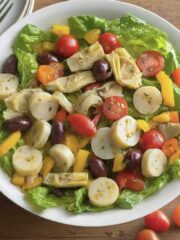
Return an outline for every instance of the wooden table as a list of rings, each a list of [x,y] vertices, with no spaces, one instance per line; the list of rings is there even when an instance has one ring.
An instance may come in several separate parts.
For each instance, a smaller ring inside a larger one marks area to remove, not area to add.
[[[55,223],[42,219],[27,212],[22,209],[11,202],[0,193],[0,240],[53,240],[57,239],[66,240],[112,240],[134,240],[136,235],[138,231],[144,227],[143,223],[143,219],[138,220],[127,224],[118,225],[110,227],[94,228],[86,228],[74,227]],[[126,2],[132,3],[146,8],[155,12],[161,16],[165,18],[175,25],[176,27],[180,28],[180,0],[126,0]],[[180,230],[172,224],[170,231],[166,233],[160,235],[162,240],[180,240]],[[180,203],[180,197],[179,197],[162,209],[170,216],[175,206]],[[61,1],[55,0],[36,0],[35,7],[34,9],[38,9],[42,7],[54,3]]]

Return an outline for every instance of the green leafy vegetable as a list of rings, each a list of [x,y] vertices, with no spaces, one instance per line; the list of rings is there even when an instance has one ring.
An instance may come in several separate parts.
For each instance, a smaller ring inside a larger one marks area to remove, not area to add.
[[[82,94],[83,93],[82,90],[80,90],[75,92],[67,94],[66,95],[66,96],[70,102],[74,105],[76,105],[79,99],[79,98]]]
[[[120,194],[116,203],[117,206],[121,208],[126,208],[128,209],[133,208],[133,207],[144,199],[151,195],[152,195],[157,192],[165,186],[168,182],[173,180],[176,179],[180,179],[180,160],[173,165],[169,165],[169,167],[165,173],[158,177],[153,179],[148,180],[147,184],[145,189],[139,192],[134,191],[126,189],[121,193]]]
[[[86,31],[95,28],[99,28],[103,32],[112,32],[117,35],[119,35],[119,38],[122,44],[129,52],[135,59],[143,52],[149,50],[154,50],[159,52],[164,55],[165,59],[165,70],[168,75],[173,71],[175,67],[178,67],[180,62],[172,45],[168,42],[166,33],[165,33],[154,27],[148,24],[144,21],[134,16],[130,15],[126,15],[122,17],[111,21],[93,16],[76,16],[72,17],[68,20],[71,31],[77,38],[82,39]]]
[[[20,84],[22,88],[25,88],[29,86],[32,81],[34,81],[37,69],[38,69],[38,64],[36,58],[36,56],[34,54],[28,53],[19,49],[17,49],[16,48],[15,53],[18,59],[18,70],[21,76],[21,84]]]
[[[5,172],[10,176],[12,176],[13,175],[15,171],[12,163],[12,157],[16,149],[21,146],[24,145],[24,140],[22,139],[21,138],[14,148],[8,151],[4,156],[0,157],[0,165]]]
[[[38,44],[46,41],[53,42],[54,42],[57,40],[57,36],[52,33],[48,31],[44,31],[42,30],[38,27],[34,25],[29,24],[25,26],[18,35],[14,43],[13,48],[15,51],[15,53],[17,49],[19,49],[25,52],[30,53],[36,53],[36,48]]]

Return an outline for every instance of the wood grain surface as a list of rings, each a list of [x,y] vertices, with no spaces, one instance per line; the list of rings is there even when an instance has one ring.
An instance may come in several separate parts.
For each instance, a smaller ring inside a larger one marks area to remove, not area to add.
[[[71,240],[134,240],[136,235],[138,231],[144,227],[143,219],[138,220],[125,224],[108,227],[94,228],[85,228],[69,226],[52,222],[42,219],[27,212],[22,209],[11,202],[5,197],[0,193],[0,240]],[[128,0],[125,2],[136,4],[152,11],[158,14],[173,23],[176,27],[180,28],[180,0]],[[159,235],[161,240],[180,240],[180,230],[172,223],[170,230],[166,233],[161,234]],[[43,7],[61,1],[55,0],[36,0],[34,9],[36,10]],[[171,219],[172,211],[176,205],[180,203],[180,197],[179,197],[165,207],[163,209],[169,216]]]

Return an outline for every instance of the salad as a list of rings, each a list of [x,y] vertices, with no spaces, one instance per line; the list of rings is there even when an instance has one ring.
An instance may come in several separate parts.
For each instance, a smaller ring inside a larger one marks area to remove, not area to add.
[[[12,184],[16,185],[24,193],[26,200],[36,208],[41,210],[51,207],[62,207],[73,213],[92,212],[103,211],[114,208],[123,208],[130,209],[151,195],[156,193],[169,182],[180,178],[180,124],[179,120],[180,104],[180,58],[167,38],[167,34],[131,15],[126,15],[110,21],[93,16],[73,16],[68,19],[68,25],[53,25],[47,32],[36,26],[28,24],[19,32],[12,46],[13,54],[7,58],[3,65],[0,79],[0,166],[10,177]]]

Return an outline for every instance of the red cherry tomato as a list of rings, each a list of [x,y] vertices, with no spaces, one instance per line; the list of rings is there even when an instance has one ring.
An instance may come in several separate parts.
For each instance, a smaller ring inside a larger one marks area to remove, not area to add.
[[[180,68],[178,68],[174,70],[172,74],[173,79],[175,83],[176,83],[179,88],[180,86]]]
[[[58,55],[65,57],[69,57],[71,56],[78,51],[79,51],[80,47],[79,49],[79,44],[77,40],[74,36],[70,35],[66,34],[68,35],[62,35],[58,40],[56,46],[56,51]]]
[[[91,137],[95,135],[96,133],[96,127],[93,121],[86,116],[81,114],[70,114],[68,118],[72,129],[77,133],[82,136]]]
[[[114,121],[119,119],[123,117],[128,114],[128,105],[125,99],[122,98],[118,96],[113,96],[106,98],[104,103],[103,106],[103,112],[107,119]]]
[[[137,60],[137,64],[140,70],[143,74],[144,76],[148,77],[152,77],[154,76],[164,68],[165,63],[164,58],[159,52],[155,51],[146,51],[139,56]]]
[[[100,35],[99,40],[99,41],[103,48],[106,54],[110,53],[117,48],[119,48],[121,45],[117,38],[118,37],[114,34],[109,32],[105,33],[104,33]]]
[[[144,183],[139,175],[134,172],[130,170],[125,170],[121,172],[120,172],[117,177],[117,183],[120,189],[128,188],[129,189],[139,191],[143,190],[145,185],[144,184]]]
[[[174,209],[173,214],[173,220],[175,224],[179,227],[180,227],[180,205],[179,205]]]
[[[141,137],[139,142],[140,148],[143,151],[145,151],[149,149],[159,148],[159,150],[162,146],[164,142],[165,141],[163,136],[158,130],[154,129],[153,129],[151,130],[150,130],[144,133]]]
[[[145,215],[144,221],[146,226],[151,229],[155,231],[156,232],[164,232],[168,230],[170,226],[170,222],[168,218],[161,210],[158,210],[154,212],[146,216]]]
[[[138,234],[136,238],[136,240],[159,240],[159,238],[155,232],[151,230],[147,229],[145,229],[140,232]]]
[[[90,84],[83,88],[85,89],[83,89],[84,91],[93,90],[99,88],[102,86],[102,83],[92,83]]]

